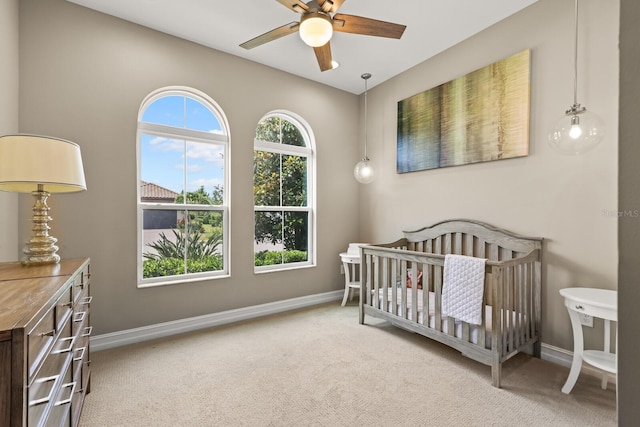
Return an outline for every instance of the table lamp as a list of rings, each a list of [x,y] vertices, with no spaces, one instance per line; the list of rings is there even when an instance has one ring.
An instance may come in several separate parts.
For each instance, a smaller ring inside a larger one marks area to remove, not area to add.
[[[72,142],[52,137],[23,134],[0,136],[0,190],[33,194],[35,201],[33,208],[33,225],[31,238],[26,242],[22,264],[27,265],[50,264],[59,262],[57,239],[49,234],[50,227],[48,223],[51,219],[47,199],[51,193],[61,193],[82,191],[86,190],[80,147]]]

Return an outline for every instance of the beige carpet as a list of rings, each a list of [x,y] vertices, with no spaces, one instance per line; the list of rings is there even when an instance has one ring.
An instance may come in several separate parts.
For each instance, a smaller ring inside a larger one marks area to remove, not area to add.
[[[403,331],[371,317],[364,326],[357,323],[357,306],[341,307],[336,303],[155,341],[92,353],[92,392],[87,396],[80,426],[470,426],[616,426],[615,389],[601,390],[597,378],[582,374],[571,394],[566,396],[560,390],[568,374],[567,368],[524,355],[517,355],[503,366],[503,389],[492,388],[490,368],[462,356],[454,350],[410,332]]]

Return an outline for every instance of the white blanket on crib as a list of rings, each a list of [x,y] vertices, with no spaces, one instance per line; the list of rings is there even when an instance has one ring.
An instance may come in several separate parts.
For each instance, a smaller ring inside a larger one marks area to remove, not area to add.
[[[478,325],[482,324],[482,305],[484,290],[485,265],[486,259],[457,255],[447,254],[445,257],[443,277],[442,304],[442,313],[446,316],[450,316],[465,322]]]

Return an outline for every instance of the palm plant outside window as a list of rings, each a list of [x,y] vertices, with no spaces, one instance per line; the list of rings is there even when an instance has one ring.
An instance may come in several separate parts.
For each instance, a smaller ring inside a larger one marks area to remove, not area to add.
[[[314,202],[314,159],[312,145],[312,134],[302,119],[289,112],[277,112],[266,115],[259,123],[256,129],[254,144],[254,255],[256,272],[314,265],[314,218],[313,214]]]
[[[139,252],[138,286],[151,286],[228,276],[229,216],[229,158],[228,153],[229,137],[227,120],[218,105],[204,93],[189,88],[169,88],[156,91],[145,99],[140,110],[138,125],[138,206]]]

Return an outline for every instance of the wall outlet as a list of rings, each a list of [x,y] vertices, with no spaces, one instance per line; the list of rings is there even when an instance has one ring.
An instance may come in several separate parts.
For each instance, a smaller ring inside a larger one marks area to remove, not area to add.
[[[583,326],[592,327],[593,327],[593,321],[594,323],[593,316],[581,313],[578,313],[580,318],[580,321]]]

